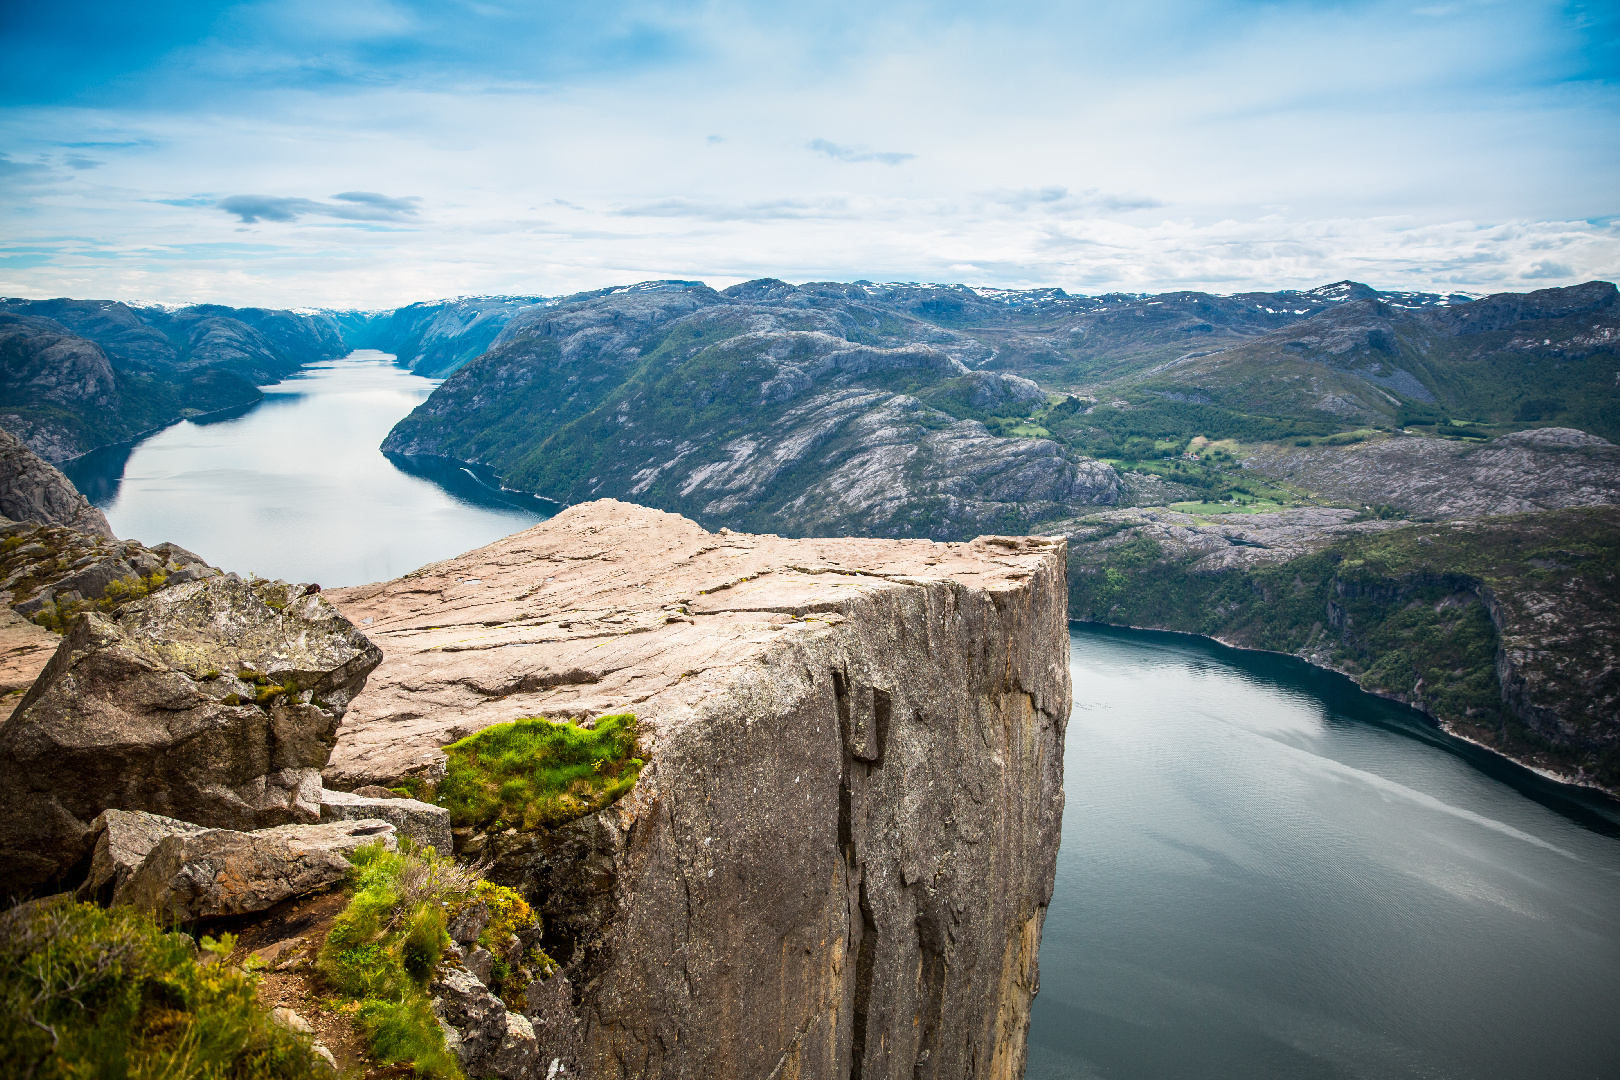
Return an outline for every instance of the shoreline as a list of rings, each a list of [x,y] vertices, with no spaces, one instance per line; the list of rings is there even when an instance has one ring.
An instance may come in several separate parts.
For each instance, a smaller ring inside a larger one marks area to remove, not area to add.
[[[1498,761],[1507,763],[1561,787],[1599,795],[1620,807],[1620,792],[1590,781],[1559,773],[1513,756],[1456,730],[1454,723],[1436,715],[1426,708],[1414,704],[1398,695],[1367,688],[1351,673],[1300,654],[1246,646],[1217,636],[1153,626],[1103,622],[1092,620],[1068,619],[1074,624],[1142,630],[1180,635],[1210,641],[1235,650],[1291,657],[1319,670],[1329,671],[1347,678],[1360,692],[1402,705],[1427,720],[1440,737],[1489,754]]]

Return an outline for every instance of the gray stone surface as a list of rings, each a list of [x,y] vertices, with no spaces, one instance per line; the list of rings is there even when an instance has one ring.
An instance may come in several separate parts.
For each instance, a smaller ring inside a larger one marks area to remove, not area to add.
[[[1503,514],[1620,502],[1620,448],[1598,437],[1570,428],[1550,428],[1511,433],[1484,444],[1468,444],[1440,438],[1395,436],[1343,447],[1270,444],[1254,447],[1244,464],[1267,476],[1279,478],[1323,496],[1360,505],[1392,505],[1418,516],[1441,518]]]
[[[154,847],[167,836],[191,836],[208,830],[204,827],[161,815],[136,811],[106,810],[91,823],[90,832],[94,843],[88,877],[79,890],[82,897],[109,903],[112,896],[141,865]]]
[[[1070,706],[1063,541],[993,537],[962,544],[869,540],[799,540],[706,531],[676,516],[608,501],[575,506],[531,530],[392,583],[340,591],[334,599],[353,620],[367,617],[387,657],[347,717],[331,769],[353,784],[390,781],[414,769],[430,769],[441,745],[502,719],[636,713],[647,767],[634,791],[605,811],[549,833],[488,836],[489,878],[522,889],[545,918],[545,944],[579,999],[567,1003],[571,1043],[550,1000],[545,1044],[575,1047],[558,1067],[585,1077],[759,1076],[1008,1077],[1021,1076],[1042,919],[1050,896],[1061,819],[1063,733]]]
[[[373,645],[319,596],[279,583],[253,583],[226,576],[166,588],[109,616],[81,614],[16,711],[0,728],[0,893],[30,891],[88,854],[90,822],[105,809],[143,810],[211,827],[246,829],[319,820],[320,768],[327,762],[341,712],[381,656]]]
[[[467,1075],[477,1077],[494,1077],[500,1080],[526,1080],[546,1075],[539,1059],[539,1049],[532,1025],[522,1014],[509,1012],[501,1001],[467,970],[451,967],[442,967],[429,987],[434,1013],[447,1028],[447,1043],[457,1055]]]
[[[86,533],[112,539],[114,535],[104,515],[87,500],[60,471],[33,453],[23,442],[7,431],[0,429],[0,514],[15,521],[31,520],[68,527]]]
[[[390,821],[402,836],[408,836],[418,844],[432,847],[441,854],[450,854],[453,847],[448,809],[412,799],[390,795],[386,798],[324,789],[321,794],[321,821],[330,821],[373,818]]]
[[[282,901],[341,883],[351,868],[346,856],[362,845],[381,841],[389,850],[396,847],[393,826],[377,820],[311,825],[292,825],[251,832],[209,830],[189,835],[170,835],[160,840],[133,873],[114,891],[113,901],[151,913],[161,921],[183,923],[262,911]]]

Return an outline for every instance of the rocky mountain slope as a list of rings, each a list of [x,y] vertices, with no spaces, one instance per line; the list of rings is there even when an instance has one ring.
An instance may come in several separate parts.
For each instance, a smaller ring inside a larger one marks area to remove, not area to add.
[[[1069,694],[1061,541],[987,537],[968,544],[713,534],[670,514],[605,500],[573,507],[530,530],[392,582],[332,592],[331,600],[381,644],[386,658],[349,710],[326,776],[332,786],[442,778],[446,743],[516,716],[583,717],[634,712],[647,765],[633,791],[604,811],[554,832],[526,833],[497,826],[463,841],[463,851],[490,862],[491,879],[519,887],[543,906],[549,951],[564,969],[528,996],[545,1060],[558,1057],[565,1074],[592,1077],[758,1076],[1019,1077],[1043,914],[1051,893],[1062,798],[1062,749]]]
[[[260,397],[255,385],[277,381],[303,365],[347,353],[336,323],[328,317],[285,311],[204,305],[175,309],[132,306],[113,301],[0,299],[0,423],[48,461],[63,461],[104,445],[124,441],[179,418],[250,404]]]
[[[1612,283],[1594,281],[1576,287],[1494,295],[1465,305],[1411,310],[1377,299],[1355,300],[1261,339],[1204,356],[1189,356],[1155,372],[1132,387],[1139,395],[1171,395],[1239,413],[1307,419],[1344,425],[1429,426],[1457,419],[1492,433],[1534,423],[1555,422],[1613,439],[1620,438],[1620,383],[1616,379],[1620,338],[1620,294]]]
[[[1366,689],[1409,703],[1439,720],[1447,730],[1562,778],[1620,793],[1620,516],[1620,506],[1602,505],[1497,516],[1465,517],[1425,524],[1357,519],[1351,510],[1312,510],[1206,518],[1164,510],[1130,509],[1091,516],[1071,527],[1070,610],[1075,618],[1202,633],[1240,646],[1292,653],[1349,674]]]
[[[506,484],[566,503],[608,495],[688,513],[707,523],[799,535],[845,531],[894,536],[964,537],[991,530],[1018,531],[1069,506],[1113,503],[1120,489],[1113,470],[1046,441],[992,436],[982,419],[1021,414],[1047,400],[1037,385],[1015,376],[969,369],[990,354],[980,343],[868,302],[860,286],[792,286],[765,280],[718,292],[690,282],[653,282],[530,309],[513,318],[489,352],[461,369],[391,433],[382,448],[393,453],[457,458],[494,467]]]
[[[470,297],[414,304],[390,311],[366,312],[333,311],[328,313],[341,329],[345,343],[352,348],[374,349],[394,354],[398,363],[423,376],[444,377],[487,350],[512,316],[528,307],[549,302],[545,297]]]

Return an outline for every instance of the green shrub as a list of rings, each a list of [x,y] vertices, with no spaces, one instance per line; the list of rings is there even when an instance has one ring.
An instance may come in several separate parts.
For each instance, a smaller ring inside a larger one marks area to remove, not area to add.
[[[476,873],[428,850],[388,852],[380,843],[362,847],[352,855],[354,894],[346,910],[335,920],[318,957],[318,969],[337,997],[336,1006],[354,1015],[375,1059],[383,1064],[411,1062],[418,1075],[442,1080],[459,1080],[462,1074],[431,1011],[425,987],[449,939],[445,932],[446,907],[469,900],[476,888]]]
[[[445,748],[448,771],[437,792],[437,802],[450,810],[453,825],[485,828],[530,830],[565,823],[611,804],[633,787],[644,763],[636,754],[637,727],[633,714],[601,717],[592,728],[538,718],[495,725]]]
[[[517,891],[481,879],[476,870],[427,849],[415,849],[407,841],[400,852],[387,852],[380,843],[363,847],[353,855],[352,899],[327,936],[317,964],[328,985],[336,993],[336,1006],[354,1015],[375,1059],[382,1063],[412,1062],[418,1075],[433,1078],[459,1078],[461,1074],[454,1055],[445,1047],[441,1030],[431,1010],[426,987],[450,940],[445,927],[469,905],[484,902],[492,915],[479,941],[497,955],[495,990],[513,1002],[534,975],[550,975],[557,966],[542,950],[531,949],[515,972],[503,956],[509,936],[539,925],[539,919]]]
[[[218,962],[200,967],[189,937],[162,931],[150,918],[125,907],[111,910],[55,898],[0,915],[0,1075],[51,1080],[85,1077],[148,1080],[274,1080],[331,1075],[314,1055],[308,1040],[278,1026],[257,1000],[257,976]],[[235,944],[227,934],[220,942],[203,941],[221,960]]]

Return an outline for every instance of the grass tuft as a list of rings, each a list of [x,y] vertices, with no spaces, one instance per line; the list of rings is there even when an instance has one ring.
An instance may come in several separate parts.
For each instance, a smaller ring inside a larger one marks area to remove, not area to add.
[[[453,825],[500,830],[511,826],[524,831],[562,824],[598,810],[614,802],[634,786],[644,762],[637,755],[637,727],[634,715],[625,714],[600,718],[592,728],[538,718],[495,725],[445,748],[448,773],[437,789],[437,802],[450,809]]]
[[[393,853],[376,844],[360,848],[353,856],[352,899],[327,936],[317,961],[322,975],[337,997],[337,1007],[354,1014],[373,1057],[381,1064],[410,1063],[418,1076],[441,1080],[458,1080],[463,1075],[431,1010],[426,988],[449,942],[446,926],[468,905],[487,904],[492,916],[478,942],[498,955],[495,991],[513,1001],[533,977],[554,973],[557,965],[542,951],[531,947],[513,968],[505,954],[510,936],[539,926],[538,918],[516,890],[483,880],[476,869],[438,855],[430,848],[406,847]]]

